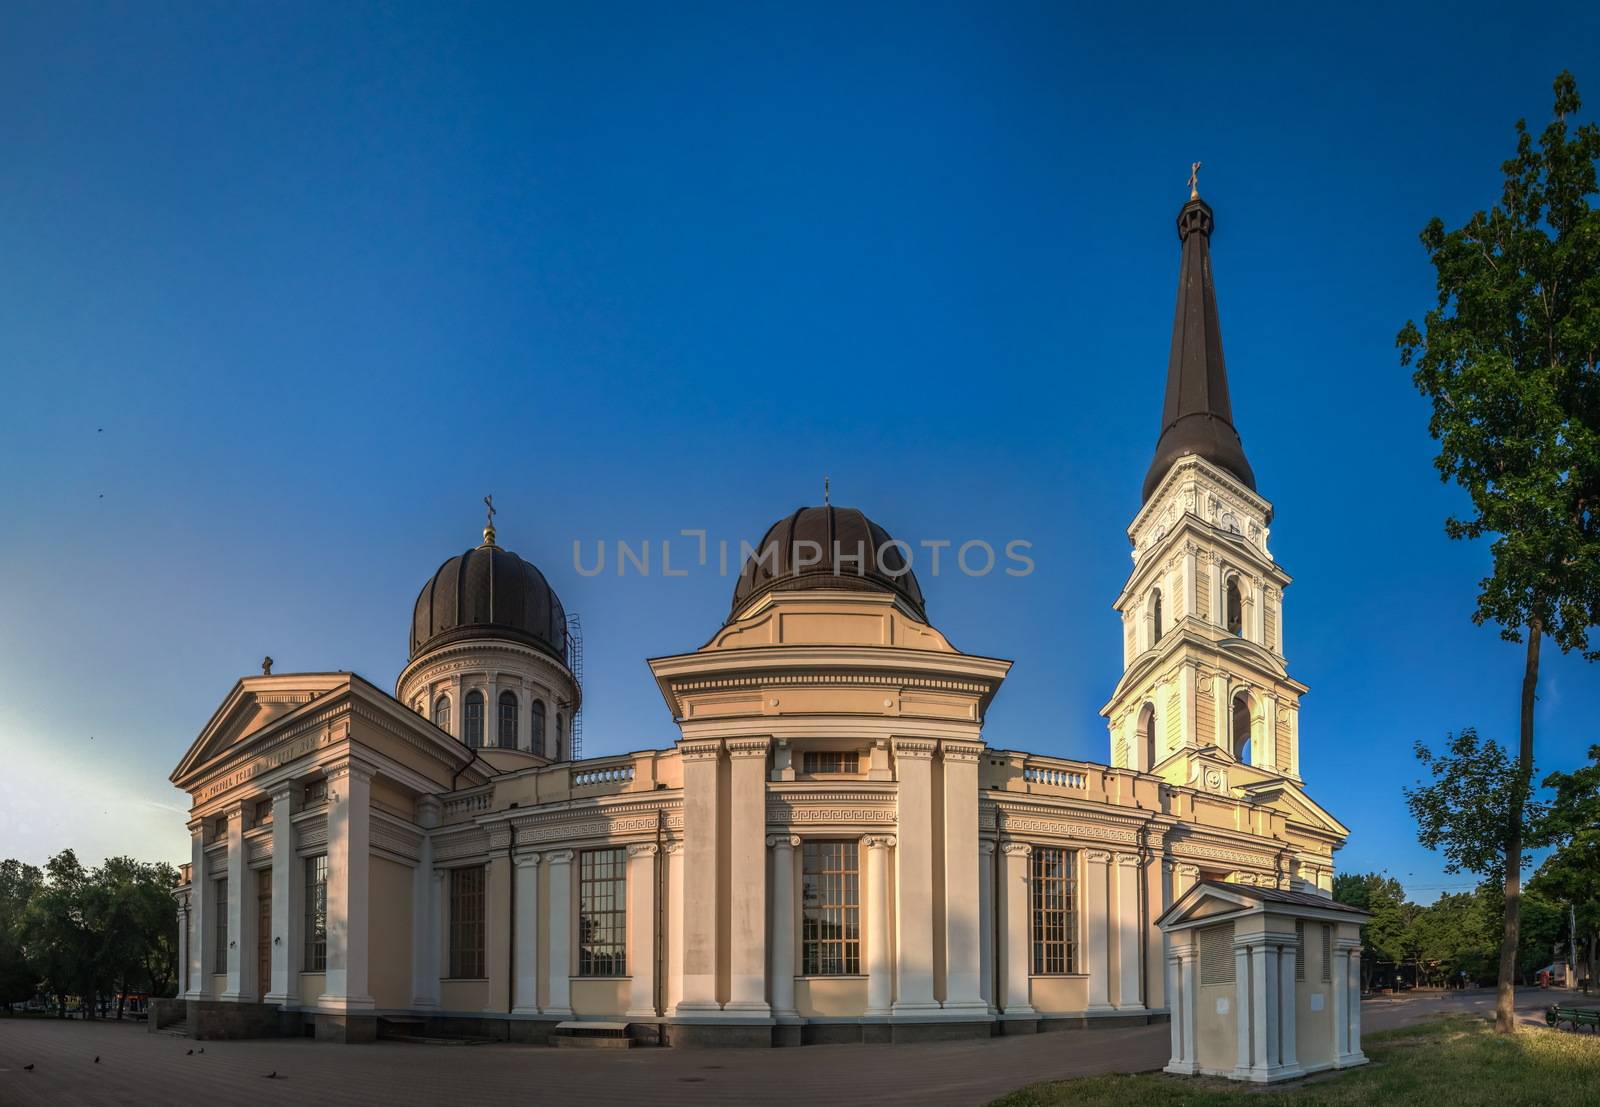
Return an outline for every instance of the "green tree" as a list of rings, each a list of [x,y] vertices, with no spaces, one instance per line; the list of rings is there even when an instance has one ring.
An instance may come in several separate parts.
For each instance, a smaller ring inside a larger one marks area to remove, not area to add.
[[[1552,773],[1543,783],[1554,792],[1544,824],[1544,839],[1555,848],[1530,881],[1530,890],[1535,890],[1553,901],[1571,905],[1569,919],[1577,922],[1576,942],[1587,942],[1586,974],[1592,982],[1596,977],[1597,946],[1600,942],[1600,745],[1590,748],[1591,764],[1570,773]]]
[[[1600,216],[1589,202],[1597,190],[1596,159],[1600,157],[1600,126],[1566,122],[1581,106],[1575,79],[1566,71],[1555,80],[1554,117],[1535,141],[1524,120],[1517,121],[1517,154],[1504,163],[1501,202],[1449,232],[1437,217],[1420,234],[1437,275],[1437,305],[1426,314],[1422,328],[1409,321],[1398,335],[1402,366],[1415,366],[1414,383],[1433,405],[1429,431],[1441,443],[1436,463],[1443,480],[1455,479],[1469,494],[1473,512],[1446,521],[1446,533],[1458,540],[1492,536],[1492,573],[1481,582],[1474,622],[1496,622],[1507,640],[1525,642],[1519,756],[1502,836],[1504,913],[1496,1029],[1514,1033],[1514,991],[1524,826],[1522,809],[1531,792],[1534,760],[1534,709],[1543,639],[1593,658],[1588,632],[1600,619]]]
[[[24,952],[24,924],[28,907],[43,881],[42,871],[36,867],[9,859],[0,864],[0,1006],[32,999],[38,990],[39,974]]]
[[[1414,748],[1416,758],[1434,779],[1432,783],[1402,789],[1409,809],[1417,823],[1419,841],[1429,848],[1444,852],[1447,873],[1467,871],[1486,878],[1504,880],[1506,828],[1512,818],[1519,820],[1518,835],[1534,831],[1546,813],[1543,803],[1524,797],[1519,804],[1515,795],[1520,771],[1500,745],[1491,739],[1480,739],[1474,727],[1448,736],[1445,750],[1436,754],[1419,741]],[[1527,864],[1518,852],[1518,865]]]
[[[1362,927],[1362,983],[1364,991],[1370,984],[1373,963],[1377,961],[1402,962],[1409,953],[1407,937],[1413,908],[1406,900],[1402,886],[1397,880],[1379,873],[1336,874],[1333,891],[1335,901],[1370,912],[1373,917]]]

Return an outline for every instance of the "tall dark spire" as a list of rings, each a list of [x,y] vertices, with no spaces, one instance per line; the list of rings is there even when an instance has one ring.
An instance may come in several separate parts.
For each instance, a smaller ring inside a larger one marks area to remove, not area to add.
[[[1187,453],[1199,456],[1229,472],[1254,491],[1256,481],[1233,423],[1209,251],[1209,238],[1213,228],[1213,211],[1194,191],[1176,219],[1181,246],[1180,275],[1161,429],[1154,457],[1143,484],[1143,497],[1147,502],[1174,462]]]

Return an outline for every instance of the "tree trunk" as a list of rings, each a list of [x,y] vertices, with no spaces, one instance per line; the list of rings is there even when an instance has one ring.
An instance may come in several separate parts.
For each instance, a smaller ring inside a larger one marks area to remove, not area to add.
[[[1543,624],[1533,618],[1527,628],[1527,650],[1521,700],[1520,745],[1517,770],[1513,783],[1506,838],[1504,883],[1505,911],[1498,980],[1496,1031],[1502,1034],[1515,1034],[1515,979],[1519,941],[1523,814],[1530,789],[1534,763],[1534,714]]]

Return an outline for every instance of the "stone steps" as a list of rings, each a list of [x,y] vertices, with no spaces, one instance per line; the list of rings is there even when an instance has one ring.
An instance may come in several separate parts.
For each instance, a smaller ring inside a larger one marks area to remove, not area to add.
[[[615,1022],[567,1021],[558,1024],[550,1033],[550,1043],[559,1048],[616,1049],[627,1049],[636,1047],[638,1043],[629,1035],[627,1022]]]

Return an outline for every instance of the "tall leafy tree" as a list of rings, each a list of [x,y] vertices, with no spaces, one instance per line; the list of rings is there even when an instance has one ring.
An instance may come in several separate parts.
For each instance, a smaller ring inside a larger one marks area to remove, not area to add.
[[[25,921],[29,905],[43,883],[43,873],[36,867],[9,859],[0,864],[0,1006],[32,999],[38,989],[39,975],[25,951]]]
[[[1554,119],[1535,137],[1520,119],[1515,156],[1504,162],[1501,201],[1452,231],[1435,217],[1420,236],[1437,274],[1437,302],[1420,327],[1409,321],[1398,336],[1402,365],[1415,367],[1414,382],[1433,405],[1429,431],[1441,443],[1436,463],[1443,480],[1453,479],[1469,493],[1472,512],[1446,521],[1446,533],[1457,539],[1491,538],[1492,572],[1481,583],[1474,621],[1495,622],[1506,639],[1525,643],[1519,755],[1502,836],[1504,913],[1496,1029],[1515,1031],[1513,978],[1516,972],[1525,806],[1531,791],[1534,761],[1534,708],[1543,640],[1594,658],[1588,633],[1600,620],[1600,215],[1593,206],[1600,133],[1595,124],[1568,125],[1582,105],[1574,77],[1565,71],[1555,80]]]
[[[1587,956],[1583,958],[1590,980],[1595,979],[1597,948],[1600,943],[1600,745],[1590,748],[1591,763],[1571,773],[1552,773],[1543,783],[1554,792],[1544,827],[1546,843],[1556,847],[1530,882],[1530,890],[1536,890],[1556,902],[1570,904],[1569,920],[1576,922],[1576,941],[1587,944]]]

